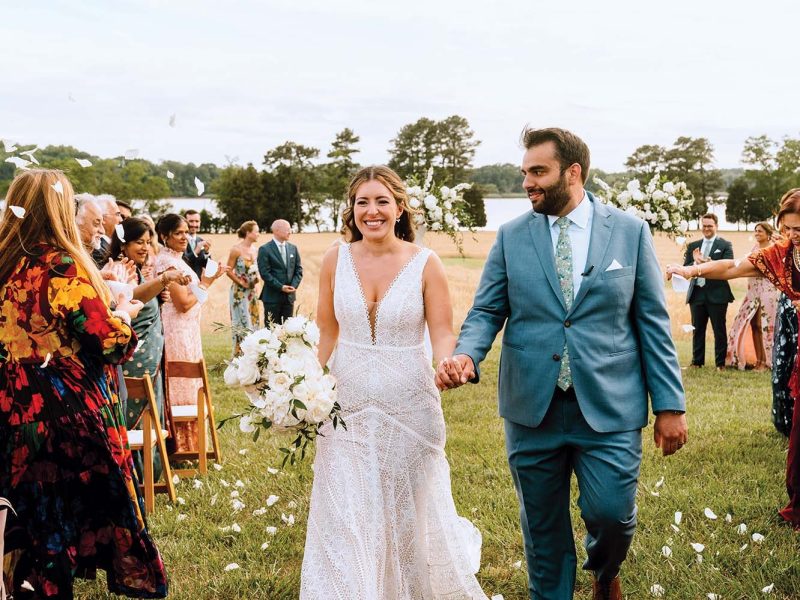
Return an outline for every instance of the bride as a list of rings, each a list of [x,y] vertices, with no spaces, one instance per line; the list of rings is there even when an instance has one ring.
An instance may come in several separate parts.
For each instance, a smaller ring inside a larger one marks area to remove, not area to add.
[[[445,455],[445,425],[432,367],[424,352],[424,329],[427,321],[435,359],[451,356],[456,341],[452,329],[452,309],[443,265],[435,254],[414,244],[413,216],[401,178],[386,166],[362,168],[350,183],[344,219],[348,243],[334,246],[324,256],[321,269],[317,321],[321,330],[318,359],[326,365],[336,349],[331,365],[347,429],[326,427],[317,443],[311,503],[302,573],[300,599],[387,600],[486,599],[474,575],[479,568],[481,535],[469,521],[457,515],[451,493],[449,468]]]

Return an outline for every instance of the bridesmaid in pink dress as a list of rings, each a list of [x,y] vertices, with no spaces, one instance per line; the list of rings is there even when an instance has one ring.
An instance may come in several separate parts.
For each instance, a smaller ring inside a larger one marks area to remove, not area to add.
[[[772,351],[776,310],[779,293],[767,279],[762,277],[754,277],[749,280],[748,290],[729,332],[725,365],[743,370],[749,365],[760,371],[772,368]],[[753,252],[768,247],[772,242],[774,229],[769,223],[761,222],[755,226],[754,237],[757,243],[753,248]]]
[[[200,329],[201,307],[207,296],[207,288],[228,271],[227,267],[220,265],[213,277],[204,276],[199,279],[183,259],[183,255],[188,243],[188,224],[184,218],[176,214],[168,214],[159,219],[156,229],[160,241],[164,247],[155,258],[154,272],[156,276],[170,268],[178,269],[193,280],[188,286],[169,285],[170,300],[162,305],[162,317],[165,341],[164,353],[167,361],[199,361],[203,356]],[[200,380],[180,379],[168,379],[168,400],[171,406],[182,405],[196,405]],[[197,451],[197,437],[196,425],[192,423],[177,423],[175,441],[177,453]]]

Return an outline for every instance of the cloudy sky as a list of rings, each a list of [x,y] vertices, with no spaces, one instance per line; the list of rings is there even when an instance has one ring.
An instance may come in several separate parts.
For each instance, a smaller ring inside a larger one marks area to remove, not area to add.
[[[348,126],[361,137],[360,163],[386,162],[389,142],[399,128],[424,116],[437,119],[456,113],[467,118],[481,143],[474,164],[519,161],[518,135],[524,124],[565,126],[582,136],[591,146],[594,166],[617,171],[633,149],[644,143],[671,144],[678,135],[707,136],[715,146],[718,166],[737,167],[744,138],[765,133],[776,138],[800,135],[798,85],[800,2],[767,0],[748,4],[735,0],[606,1],[470,0],[397,0],[393,2],[342,0],[208,0],[44,1],[3,3],[0,33],[4,50],[0,70],[0,137],[23,143],[70,144],[100,156],[114,156],[136,147],[143,158],[225,163],[226,155],[259,164],[266,149],[290,140],[327,150],[336,132]]]

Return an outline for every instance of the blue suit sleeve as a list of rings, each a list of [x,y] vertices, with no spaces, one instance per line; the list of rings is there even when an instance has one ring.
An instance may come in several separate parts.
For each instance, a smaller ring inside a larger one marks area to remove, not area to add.
[[[480,377],[479,365],[488,353],[497,334],[502,328],[509,314],[508,281],[503,244],[503,228],[501,227],[487,258],[475,296],[473,304],[462,326],[455,353],[469,355],[475,365],[476,377],[472,382],[477,383]]]
[[[725,249],[723,251],[722,259],[734,259],[733,247],[731,242],[727,241]]]
[[[277,291],[282,291],[283,284],[270,272],[269,263],[268,250],[266,244],[259,248],[257,259],[259,273],[266,286],[267,286]]]
[[[676,350],[672,339],[662,277],[656,255],[652,237],[646,224],[642,223],[639,242],[635,288],[632,305],[632,314],[638,333],[643,370],[647,388],[650,395],[653,412],[668,410],[685,411],[685,397]]]

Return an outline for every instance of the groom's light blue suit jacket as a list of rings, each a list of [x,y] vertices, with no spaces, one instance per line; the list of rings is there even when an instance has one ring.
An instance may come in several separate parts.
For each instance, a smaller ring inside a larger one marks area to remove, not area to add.
[[[685,398],[665,300],[663,281],[649,228],[642,220],[603,204],[587,193],[594,210],[585,275],[571,307],[567,310],[556,271],[552,240],[547,217],[532,211],[501,226],[482,273],[474,303],[462,327],[455,353],[468,354],[476,366],[485,358],[498,332],[505,326],[502,344],[498,390],[500,415],[513,422],[535,428],[543,421],[555,389],[564,345],[568,346],[573,384],[582,415],[596,432],[628,431],[644,427],[648,421],[648,393],[654,411],[685,410]],[[622,268],[608,270],[614,261]]]

